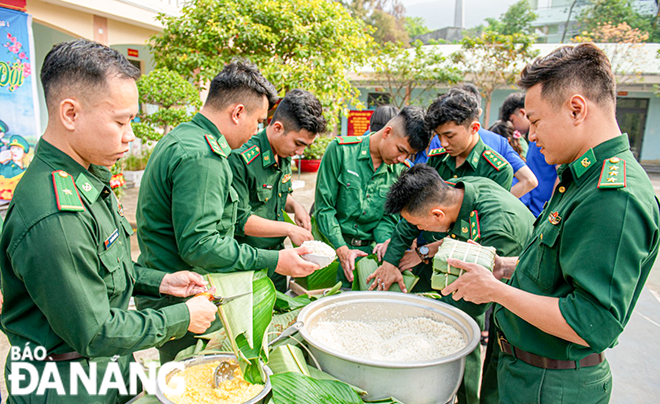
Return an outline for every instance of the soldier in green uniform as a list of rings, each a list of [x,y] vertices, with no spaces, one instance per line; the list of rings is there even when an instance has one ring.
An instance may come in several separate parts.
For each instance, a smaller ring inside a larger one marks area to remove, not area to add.
[[[451,263],[468,271],[463,276],[443,290],[443,294],[455,293],[452,298],[480,303],[495,302],[494,316],[501,350],[498,367],[498,385],[500,401],[510,403],[605,403],[609,401],[612,387],[612,375],[603,351],[614,345],[628,322],[657,255],[660,236],[659,204],[649,179],[631,152],[627,136],[621,134],[615,117],[616,85],[609,61],[603,52],[593,44],[562,47],[528,65],[523,71],[519,86],[527,90],[525,108],[531,124],[529,135],[531,141],[536,141],[549,164],[560,164],[558,185],[548,204],[537,220],[529,243],[519,258],[497,258],[496,272],[492,273],[479,266],[455,260]],[[497,281],[500,277],[511,278],[508,284]]]
[[[438,135],[442,148],[433,149],[429,151],[427,165],[435,168],[443,179],[448,180],[454,178],[472,176],[479,176],[489,178],[499,184],[507,190],[511,189],[513,170],[505,159],[482,141],[478,133],[480,127],[479,118],[480,110],[478,102],[472,94],[459,88],[452,88],[449,92],[436,100],[429,106],[426,116],[427,125]]]
[[[152,154],[142,181],[137,208],[138,239],[141,253],[138,263],[165,272],[171,272],[173,268],[193,270],[200,273],[268,269],[270,275],[274,272],[284,275],[305,276],[313,272],[319,266],[303,260],[298,255],[306,252],[304,248],[275,251],[255,248],[247,244],[240,244],[234,238],[236,223],[242,220],[237,213],[240,196],[232,186],[232,173],[228,158],[232,149],[237,149],[257,132],[258,125],[266,120],[269,104],[278,101],[275,89],[252,64],[237,62],[228,65],[212,80],[208,96],[203,108],[191,121],[180,125],[159,141]],[[180,350],[196,343],[194,336],[190,332],[183,338],[170,342],[159,348],[162,362],[172,360]],[[139,308],[156,308],[168,306],[183,300],[174,297],[144,298],[136,299]],[[210,329],[220,328],[221,323],[218,319]]]
[[[380,130],[369,135],[357,137],[339,137],[329,145],[323,157],[317,179],[315,199],[315,216],[320,232],[336,250],[340,260],[339,279],[348,287],[353,280],[353,272],[356,258],[372,252],[376,243],[380,245],[388,240],[398,220],[397,216],[384,214],[385,199],[391,185],[406,167],[403,163],[409,155],[426,148],[430,139],[430,133],[425,128],[423,111],[417,107],[405,107]]]
[[[8,144],[11,154],[11,160],[0,166],[0,174],[6,178],[12,178],[24,172],[25,171],[24,158],[29,151],[29,144],[22,136],[16,135],[12,135]]]
[[[199,275],[188,271],[167,274],[135,265],[131,261],[129,234],[133,232],[109,186],[110,172],[106,167],[114,164],[128,149],[128,144],[135,138],[129,124],[138,111],[137,79],[140,72],[115,50],[86,40],[77,40],[56,45],[46,56],[41,74],[49,117],[48,125],[38,145],[35,158],[18,185],[8,211],[0,243],[3,253],[0,258],[4,303],[1,316],[2,326],[12,346],[21,350],[45,347],[47,358],[27,361],[37,370],[39,377],[61,378],[63,392],[52,386],[40,394],[13,394],[12,389],[14,377],[23,389],[32,380],[31,375],[14,371],[16,362],[8,355],[6,366],[10,403],[117,403],[131,398],[119,395],[120,388],[113,388],[103,395],[87,391],[80,382],[74,383],[77,393],[70,390],[70,370],[74,362],[100,384],[113,361],[118,363],[124,383],[129,383],[128,366],[133,360],[132,352],[161,344],[173,337],[183,336],[187,330],[198,333],[205,331],[215,316],[217,309],[203,296],[160,310],[138,311],[128,309],[130,296],[139,294],[187,296],[205,290],[204,282]],[[56,367],[57,375],[44,373],[45,367]]]
[[[415,165],[393,185],[386,204],[386,212],[391,213],[400,213],[403,218],[397,225],[386,252],[383,264],[367,280],[377,280],[370,287],[373,291],[380,283],[386,291],[395,281],[405,291],[401,271],[412,269],[420,278],[413,292],[431,291],[432,259],[446,236],[463,241],[471,240],[486,246],[495,247],[499,255],[516,255],[521,252],[531,233],[534,216],[515,196],[491,180],[483,177],[468,177],[453,179],[446,184],[433,168],[423,165]],[[481,369],[480,350],[476,349],[467,357],[464,381],[458,392],[459,403],[479,403],[478,391]],[[464,301],[456,302],[445,296],[444,301],[460,308],[472,316],[483,327],[483,314],[489,305],[475,305]],[[412,250],[405,251],[420,234],[430,243]]]
[[[299,245],[308,240],[312,240],[310,216],[304,207],[292,198],[291,156],[302,155],[304,148],[310,145],[318,134],[324,132],[326,124],[320,102],[309,92],[297,88],[288,92],[280,103],[269,125],[229,157],[233,175],[233,186],[239,196],[238,215],[241,219],[237,223],[235,239],[239,242],[263,249],[282,250],[285,237],[289,237],[294,245]],[[287,288],[286,277],[274,272],[271,277],[278,291],[285,292]],[[295,214],[296,225],[284,222],[283,211]]]

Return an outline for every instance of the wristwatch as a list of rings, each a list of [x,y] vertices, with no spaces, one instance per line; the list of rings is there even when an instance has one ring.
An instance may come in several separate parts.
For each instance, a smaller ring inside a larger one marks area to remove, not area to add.
[[[426,246],[422,246],[415,249],[420,258],[424,263],[428,263],[430,257],[429,255],[430,249]]]

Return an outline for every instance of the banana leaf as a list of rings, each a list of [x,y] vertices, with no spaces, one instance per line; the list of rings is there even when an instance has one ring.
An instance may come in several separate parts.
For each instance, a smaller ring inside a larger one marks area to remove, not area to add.
[[[267,270],[255,272],[249,271],[208,275],[210,284],[216,288],[218,294],[222,296],[232,296],[251,291],[251,295],[237,299],[223,306],[219,306],[219,313],[234,353],[238,359],[245,379],[252,383],[263,383],[265,376],[259,360],[267,361],[268,354],[267,341],[268,336],[266,332],[271,322],[276,296],[274,285],[267,275]]]
[[[431,277],[431,285],[433,289],[439,290],[443,289],[455,281],[463,274],[464,270],[449,265],[446,260],[453,258],[472,263],[476,263],[481,265],[492,271],[493,268],[496,251],[493,247],[486,247],[449,238],[445,238],[442,244],[435,255],[433,261],[433,273]]]
[[[311,376],[310,373],[309,368],[305,360],[304,355],[301,349],[292,345],[284,345],[274,349],[270,354],[268,365],[271,370],[275,374],[290,372],[294,372],[302,374],[306,376]]]
[[[287,404],[294,403],[317,404],[362,404],[363,402],[357,393],[348,385],[342,382],[331,380],[321,380],[306,376],[302,374],[294,372],[285,372],[287,373],[275,374],[270,377],[272,388],[272,400],[274,404]]]
[[[276,297],[275,310],[281,312],[286,312],[298,309],[304,307],[312,301],[308,295],[302,295],[294,297],[289,296],[281,292],[277,291]]]
[[[379,266],[376,255],[372,254],[359,260],[355,266],[354,275],[354,279],[352,287],[352,291],[368,291],[370,284],[367,284],[367,279]],[[415,275],[410,271],[405,271],[402,275],[407,290],[410,291],[415,286],[419,279],[419,277]],[[393,283],[388,290],[395,292],[401,292],[401,289],[397,283]]]
[[[333,287],[337,282],[337,273],[339,265],[339,260],[335,259],[329,266],[318,270],[306,277],[300,278],[295,278],[296,282],[301,286],[308,290],[315,290]],[[315,240],[322,241],[329,245],[331,245],[325,236],[320,233],[315,217],[311,216],[312,234]]]

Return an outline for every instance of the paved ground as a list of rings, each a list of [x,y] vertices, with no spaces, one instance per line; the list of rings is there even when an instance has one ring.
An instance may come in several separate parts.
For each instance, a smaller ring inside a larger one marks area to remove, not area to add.
[[[660,259],[653,268],[648,281],[629,323],[620,338],[617,346],[606,353],[611,366],[614,379],[612,398],[611,402],[617,404],[646,404],[660,401],[660,385],[657,380],[660,375]],[[294,197],[307,208],[310,208],[313,201],[316,176],[312,174],[294,174]],[[134,224],[138,189],[128,189],[122,201],[127,218]],[[4,370],[5,360],[9,346],[5,336],[0,333],[0,369]],[[660,175],[653,175],[652,180],[656,193],[660,197]],[[7,396],[4,381],[4,371],[0,375],[0,389],[3,398]],[[139,252],[135,235],[132,239],[133,258],[137,259]],[[139,357],[154,357],[155,349],[139,352]]]

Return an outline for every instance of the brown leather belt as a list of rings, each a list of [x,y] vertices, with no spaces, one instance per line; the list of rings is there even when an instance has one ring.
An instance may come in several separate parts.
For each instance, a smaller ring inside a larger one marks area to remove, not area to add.
[[[46,357],[43,361],[50,362],[56,362],[71,361],[79,359],[86,358],[85,357],[76,352],[68,352],[70,353],[56,354],[51,354],[47,356]]]
[[[374,241],[372,240],[363,240],[357,239],[347,235],[343,235],[346,242],[350,245],[356,247],[368,246],[369,245]]]
[[[520,349],[510,344],[502,333],[498,330],[498,341],[501,351],[518,359],[528,364],[539,368],[556,370],[573,369],[584,367],[596,366],[604,361],[605,357],[603,353],[594,353],[587,356],[579,361],[563,360],[559,360],[543,357]]]

